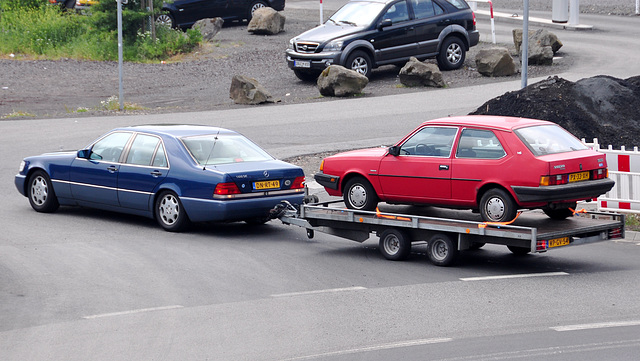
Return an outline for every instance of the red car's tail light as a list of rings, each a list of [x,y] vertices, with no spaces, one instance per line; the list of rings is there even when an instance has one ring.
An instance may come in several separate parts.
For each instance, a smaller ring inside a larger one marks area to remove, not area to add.
[[[214,195],[228,195],[239,194],[241,193],[239,189],[236,184],[232,182],[227,182],[229,183],[218,183],[214,191]]]
[[[592,179],[603,179],[608,177],[608,169],[606,168],[600,168],[602,169],[597,169],[592,171]]]
[[[551,176],[542,176],[540,180],[540,186],[558,185],[565,184],[569,181],[567,181],[567,176],[565,175],[555,175]]]
[[[291,189],[299,189],[304,188],[304,184],[305,178],[304,176],[299,176],[301,177],[296,177],[291,186]]]

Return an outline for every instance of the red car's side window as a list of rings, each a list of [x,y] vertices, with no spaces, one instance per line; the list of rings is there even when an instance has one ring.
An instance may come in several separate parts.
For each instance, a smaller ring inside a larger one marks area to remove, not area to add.
[[[456,153],[456,158],[485,159],[499,159],[505,156],[506,154],[502,145],[494,133],[488,130],[468,129],[464,129],[461,134]]]
[[[400,155],[427,156],[443,157],[447,158],[450,157],[452,147],[458,128],[456,127],[428,126],[421,129],[408,139],[401,147]]]

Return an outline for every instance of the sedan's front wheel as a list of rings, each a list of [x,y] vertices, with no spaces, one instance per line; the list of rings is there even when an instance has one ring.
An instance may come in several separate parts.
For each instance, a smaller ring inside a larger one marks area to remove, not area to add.
[[[188,217],[182,206],[181,202],[177,195],[170,190],[159,195],[155,203],[155,213],[156,219],[160,226],[167,231],[174,232],[178,232],[186,228],[189,223]]]
[[[49,177],[44,171],[38,170],[33,173],[29,179],[28,188],[28,195],[30,203],[33,209],[39,212],[48,213],[58,210],[59,204]]]
[[[355,177],[348,181],[345,187],[343,196],[345,204],[349,209],[372,211],[376,209],[378,201],[378,198],[372,185],[365,179],[361,177]]]
[[[490,222],[508,222],[514,219],[517,214],[517,205],[510,195],[502,189],[494,188],[485,192],[480,201],[480,211],[483,221]]]

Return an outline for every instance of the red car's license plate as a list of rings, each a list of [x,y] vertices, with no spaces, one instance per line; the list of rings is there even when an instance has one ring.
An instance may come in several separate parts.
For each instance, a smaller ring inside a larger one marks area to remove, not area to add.
[[[586,171],[588,172],[582,172],[569,174],[568,182],[576,182],[580,181],[587,180],[590,178],[590,172]]]

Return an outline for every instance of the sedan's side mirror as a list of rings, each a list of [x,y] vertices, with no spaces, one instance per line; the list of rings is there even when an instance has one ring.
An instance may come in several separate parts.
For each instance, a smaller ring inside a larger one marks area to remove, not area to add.
[[[83,159],[89,159],[91,154],[91,150],[89,149],[82,149],[77,152],[77,157]]]
[[[391,19],[384,19],[378,26],[378,30],[382,30],[383,28],[388,27],[392,25],[394,25],[393,24]]]
[[[400,146],[391,146],[388,151],[389,154],[393,156],[399,156],[400,152]]]

